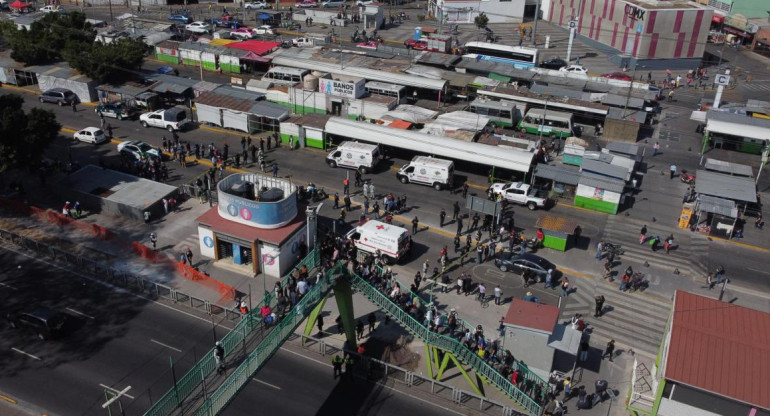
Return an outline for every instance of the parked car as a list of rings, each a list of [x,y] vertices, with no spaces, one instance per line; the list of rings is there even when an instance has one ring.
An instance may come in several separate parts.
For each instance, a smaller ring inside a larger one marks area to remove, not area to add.
[[[380,3],[378,1],[370,0],[357,0],[356,3],[357,6],[366,6],[376,4]]]
[[[499,182],[494,184],[486,191],[492,196],[499,195],[506,201],[526,206],[531,210],[538,208],[544,208],[548,202],[547,198],[538,195],[538,192],[528,184],[521,182],[515,182],[507,183]]]
[[[340,7],[344,7],[345,5],[345,0],[322,0],[321,3],[321,7],[326,8]]]
[[[245,26],[242,21],[239,20],[235,17],[231,15],[223,15],[219,17],[212,19],[212,24],[217,27],[229,28]]]
[[[554,57],[542,62],[539,66],[542,68],[555,70],[559,70],[564,67],[568,66],[568,62],[558,57]]]
[[[99,128],[95,127],[87,127],[74,133],[73,136],[76,140],[87,143],[98,144],[108,140],[103,130]]]
[[[141,125],[146,128],[151,127],[156,127],[165,129],[171,132],[183,130],[190,124],[190,120],[187,117],[186,110],[178,107],[174,107],[172,108],[163,110],[163,109],[141,114],[139,118]]]
[[[126,141],[118,144],[117,149],[120,154],[124,155],[128,155],[137,159],[137,160],[141,160],[145,158],[160,158],[162,154],[160,150],[142,141]]]
[[[268,7],[266,2],[264,1],[253,1],[245,4],[244,8],[248,10],[253,9],[264,9]]]
[[[565,72],[581,74],[587,74],[587,69],[584,67],[580,65],[568,65],[570,66],[566,66],[559,69],[560,72]]]
[[[251,29],[246,27],[241,27],[239,28],[234,30],[230,32],[230,36],[231,38],[242,39],[250,39],[256,36],[255,32]]]
[[[252,32],[258,35],[273,35],[274,33],[272,27],[269,25],[261,25],[252,29]]]
[[[39,98],[40,102],[43,103],[47,102],[51,103],[55,103],[61,106],[66,105],[70,105],[74,102],[79,104],[79,100],[76,94],[75,94],[70,90],[62,88],[53,88],[43,92]]]
[[[507,252],[501,252],[496,255],[494,262],[496,267],[498,267],[501,271],[506,272],[510,271],[519,274],[523,274],[525,270],[529,270],[538,276],[543,278],[547,275],[549,270],[553,270],[552,274],[555,278],[556,267],[553,263],[539,256],[530,253],[518,254]]]
[[[361,48],[376,50],[379,44],[375,41],[366,41],[368,42],[364,42],[356,44],[356,47]]]
[[[311,39],[304,37],[300,37],[302,38],[295,38],[291,40],[292,44],[293,45],[299,47],[308,47],[313,46],[313,42]]]
[[[68,319],[67,315],[45,307],[39,307],[27,312],[13,313],[7,315],[7,321],[12,328],[28,331],[36,333],[39,339],[44,340],[61,337],[64,333],[65,327]]]
[[[59,6],[53,5],[48,5],[41,7],[39,11],[45,13],[56,13],[60,12],[60,10]]]
[[[633,78],[627,74],[626,74],[622,72],[615,72],[611,73],[602,75],[603,78],[619,80],[628,81],[633,81]]]
[[[424,40],[417,40],[412,39],[405,41],[404,44],[408,49],[421,50],[426,50],[428,47],[428,42]]]
[[[192,21],[191,17],[185,14],[173,14],[168,16],[168,20],[179,22],[184,24],[188,24]]]
[[[136,112],[125,104],[121,102],[116,102],[112,103],[107,103],[99,105],[94,109],[95,113],[102,116],[115,118],[119,120],[127,119],[131,119],[136,116]]]
[[[298,8],[314,8],[318,6],[318,3],[314,0],[303,0],[303,1],[295,3],[295,7]]]
[[[194,33],[211,33],[212,29],[211,25],[201,21],[196,21],[186,25],[185,28],[188,31]]]

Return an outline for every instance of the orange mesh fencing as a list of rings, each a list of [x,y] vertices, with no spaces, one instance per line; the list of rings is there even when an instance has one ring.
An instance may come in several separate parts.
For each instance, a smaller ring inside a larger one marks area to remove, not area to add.
[[[138,242],[134,241],[132,244],[132,252],[136,255],[149,261],[153,263],[157,263],[169,260],[167,256],[162,255],[161,253],[142,244]]]
[[[185,278],[217,291],[221,295],[235,301],[237,297],[236,289],[209,276],[180,261],[174,263],[176,263],[177,272]]]

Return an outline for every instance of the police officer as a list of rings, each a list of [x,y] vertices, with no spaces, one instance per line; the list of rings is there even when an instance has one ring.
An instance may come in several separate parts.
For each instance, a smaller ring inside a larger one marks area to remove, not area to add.
[[[344,360],[345,368],[345,375],[347,379],[352,381],[353,379],[353,367],[355,363],[354,359],[350,356],[349,356]]]
[[[340,378],[342,375],[342,366],[344,362],[344,360],[338,355],[337,355],[332,359],[333,369],[333,377],[336,379],[339,374]]]

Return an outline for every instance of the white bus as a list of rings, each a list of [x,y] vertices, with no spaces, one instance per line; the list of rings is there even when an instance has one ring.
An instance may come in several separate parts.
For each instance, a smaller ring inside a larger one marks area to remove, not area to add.
[[[370,81],[365,84],[365,91],[373,95],[382,95],[397,98],[398,102],[402,103],[406,102],[406,87],[401,85],[375,81]]]
[[[572,120],[572,114],[564,112],[552,111],[537,108],[530,109],[518,124],[518,128],[522,133],[541,134],[555,138],[555,137],[566,138],[572,136],[576,136]]]
[[[525,69],[535,67],[538,62],[538,49],[534,48],[504,45],[484,42],[467,42],[462,49],[464,58],[510,64],[519,69]]]
[[[293,85],[303,81],[304,77],[310,73],[310,71],[306,69],[302,69],[280,66],[273,67],[263,76],[263,80],[272,82],[279,85]]]
[[[488,117],[495,126],[509,128],[514,127],[514,122],[516,118],[516,105],[514,102],[503,100],[498,101],[482,99],[476,99],[468,106],[468,111]]]

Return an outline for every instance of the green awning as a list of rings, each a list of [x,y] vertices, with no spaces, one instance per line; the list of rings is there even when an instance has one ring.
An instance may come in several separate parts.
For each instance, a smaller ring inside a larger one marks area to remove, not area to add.
[[[505,76],[492,72],[490,72],[488,76],[489,78],[500,81],[506,83],[510,83],[511,79],[510,77]]]

